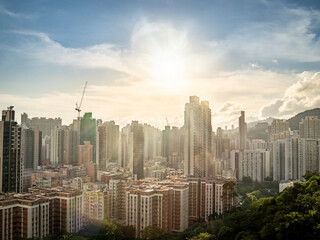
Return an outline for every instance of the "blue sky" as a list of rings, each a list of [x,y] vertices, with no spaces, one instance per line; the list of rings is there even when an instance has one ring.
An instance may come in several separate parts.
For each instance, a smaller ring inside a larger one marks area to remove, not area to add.
[[[141,0],[115,1],[97,0],[89,1],[81,0],[57,1],[31,0],[25,1],[0,1],[0,103],[3,109],[8,105],[14,105],[17,113],[26,112],[32,117],[36,116],[61,117],[67,125],[77,116],[74,107],[79,98],[85,81],[89,81],[82,111],[92,111],[94,116],[106,120],[115,119],[121,126],[134,119],[161,127],[165,124],[165,117],[174,125],[182,126],[184,104],[190,95],[198,95],[201,99],[209,100],[213,113],[214,127],[235,124],[241,110],[246,110],[249,121],[269,117],[288,117],[301,111],[320,106],[320,77],[317,73],[320,65],[320,3],[316,1],[286,1],[250,0],[242,1]]]

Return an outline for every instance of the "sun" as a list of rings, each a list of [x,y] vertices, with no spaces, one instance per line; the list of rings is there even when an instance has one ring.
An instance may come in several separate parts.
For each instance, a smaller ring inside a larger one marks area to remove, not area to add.
[[[168,48],[161,51],[162,52],[153,53],[150,57],[150,65],[149,72],[154,83],[157,86],[168,89],[175,89],[182,86],[186,78],[187,67],[186,58],[182,52],[177,50]]]

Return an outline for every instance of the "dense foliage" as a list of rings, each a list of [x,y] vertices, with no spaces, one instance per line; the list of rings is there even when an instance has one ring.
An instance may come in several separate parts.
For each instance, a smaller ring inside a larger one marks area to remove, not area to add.
[[[247,194],[255,192],[258,196],[258,198],[271,197],[278,195],[279,191],[279,182],[275,181],[274,182],[270,181],[260,182],[262,183],[254,182],[248,177],[244,177],[242,182],[238,183],[237,188],[238,196],[239,196],[243,198],[248,197]]]
[[[212,220],[208,224],[200,222],[192,226],[182,233],[163,234],[158,228],[152,227],[148,228],[144,234],[145,239],[154,239],[163,240],[167,239],[178,240],[182,239],[203,240],[252,239],[319,239],[320,233],[320,176],[316,174],[304,177],[308,180],[304,183],[295,183],[294,187],[286,189],[276,197],[261,197],[265,194],[261,193],[262,188],[246,195],[242,205],[236,209]],[[121,226],[110,221],[104,221],[98,233],[87,239],[133,239],[134,233],[134,229],[130,227]],[[66,239],[73,240],[78,238],[73,235],[53,239]],[[249,185],[242,185],[250,190],[250,182]],[[240,190],[245,192],[245,189]],[[276,183],[269,183],[274,185]]]
[[[286,189],[276,197],[260,198],[256,191],[248,194],[242,206],[235,210],[227,213],[214,220],[210,221],[206,227],[200,224],[193,226],[193,231],[189,229],[189,239],[220,239],[218,240],[230,239],[319,239],[320,233],[320,176],[307,176],[308,181],[304,183],[295,183],[294,187]],[[162,239],[185,239],[184,234],[171,234]],[[209,235],[201,237],[201,233],[206,233]]]

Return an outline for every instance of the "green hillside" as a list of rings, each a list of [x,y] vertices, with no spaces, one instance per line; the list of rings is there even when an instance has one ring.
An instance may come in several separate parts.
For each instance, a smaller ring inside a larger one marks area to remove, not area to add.
[[[320,108],[316,108],[314,109],[307,110],[305,111],[300,113],[289,119],[288,119],[291,130],[299,130],[299,124],[301,120],[302,119],[307,116],[318,116],[320,119]]]

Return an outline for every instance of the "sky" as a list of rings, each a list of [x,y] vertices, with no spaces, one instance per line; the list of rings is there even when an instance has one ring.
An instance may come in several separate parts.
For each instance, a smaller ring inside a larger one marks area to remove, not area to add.
[[[288,118],[302,111],[320,106],[320,1],[276,0],[138,0],[64,0],[0,0],[0,105],[2,109],[14,105],[19,123],[21,113],[26,112],[31,117],[61,117],[64,124],[69,124],[78,116],[75,107],[80,101],[84,85],[88,82],[82,106],[82,112],[92,112],[94,117],[105,121],[114,120],[122,126],[134,120],[153,125],[162,129],[168,120],[170,126],[183,126],[184,105],[193,94],[210,103],[213,127],[237,125],[241,110],[246,111],[246,120],[249,122],[269,117]]]

